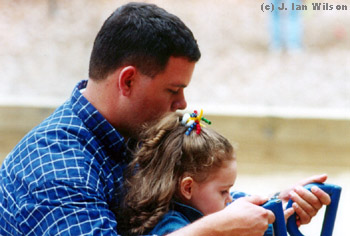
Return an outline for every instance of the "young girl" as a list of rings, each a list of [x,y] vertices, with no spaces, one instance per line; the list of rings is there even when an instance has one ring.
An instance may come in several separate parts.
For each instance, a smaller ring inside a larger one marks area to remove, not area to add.
[[[167,116],[154,125],[146,128],[141,137],[141,142],[132,162],[127,171],[125,184],[127,192],[123,205],[123,209],[120,213],[117,226],[126,234],[152,234],[163,235],[174,231],[204,216],[223,209],[232,199],[229,191],[236,179],[236,165],[234,149],[228,140],[216,132],[200,125],[201,120],[208,121],[195,112],[190,115],[186,113],[183,117],[179,114],[172,114]]]

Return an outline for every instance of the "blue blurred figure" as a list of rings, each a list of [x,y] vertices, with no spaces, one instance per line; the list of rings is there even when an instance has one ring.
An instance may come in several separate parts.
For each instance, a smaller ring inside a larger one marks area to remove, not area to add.
[[[274,51],[281,51],[285,49],[289,52],[296,51],[300,51],[302,47],[302,23],[301,14],[302,10],[292,10],[292,2],[296,6],[297,4],[300,5],[302,4],[302,0],[271,0],[271,3],[275,5],[275,10],[271,14],[271,23],[270,27],[271,35],[271,40],[270,49]],[[286,10],[277,9],[282,6],[288,9]]]

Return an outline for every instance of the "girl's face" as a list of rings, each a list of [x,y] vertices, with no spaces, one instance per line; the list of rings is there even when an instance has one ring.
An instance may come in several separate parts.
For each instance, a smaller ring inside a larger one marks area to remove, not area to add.
[[[224,162],[222,167],[211,173],[208,177],[204,182],[198,183],[194,180],[192,187],[192,195],[189,201],[189,205],[197,209],[206,215],[219,211],[225,208],[226,204],[232,201],[232,198],[230,194],[230,188],[234,185],[236,178],[236,161],[234,160]]]

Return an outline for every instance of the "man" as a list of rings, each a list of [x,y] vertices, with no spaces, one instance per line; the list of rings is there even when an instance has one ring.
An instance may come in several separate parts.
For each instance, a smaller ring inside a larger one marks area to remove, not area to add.
[[[200,59],[200,51],[191,31],[175,16],[154,5],[141,3],[131,3],[117,9],[104,23],[95,40],[90,60],[89,80],[80,82],[74,90],[70,99],[60,107],[49,117],[25,136],[6,158],[0,170],[0,235],[51,235],[55,234],[72,235],[117,235],[117,223],[113,212],[117,211],[122,197],[123,170],[129,161],[129,152],[143,124],[156,119],[166,113],[185,108],[184,90],[190,82],[196,61]],[[222,211],[207,217],[174,233],[180,235],[211,235],[215,234],[246,235],[262,235],[268,226],[274,219],[273,213],[258,206],[267,200],[258,196],[238,200]],[[294,197],[298,205],[297,210],[301,223],[307,223],[322,205],[329,202],[329,196],[318,189],[313,195],[305,190],[298,190]],[[326,177],[320,176],[310,180],[323,182]],[[284,196],[289,199],[287,190]]]

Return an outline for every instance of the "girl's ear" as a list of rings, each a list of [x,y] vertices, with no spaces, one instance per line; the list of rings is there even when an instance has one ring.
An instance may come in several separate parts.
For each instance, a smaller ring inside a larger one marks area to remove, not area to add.
[[[135,81],[136,75],[136,68],[133,66],[127,66],[123,68],[122,69],[119,74],[118,80],[118,84],[119,88],[120,89],[123,96],[128,96],[131,92],[131,90]]]
[[[182,197],[183,197],[187,200],[190,200],[192,196],[193,185],[194,181],[192,177],[186,177],[182,179],[180,185],[180,190]]]

